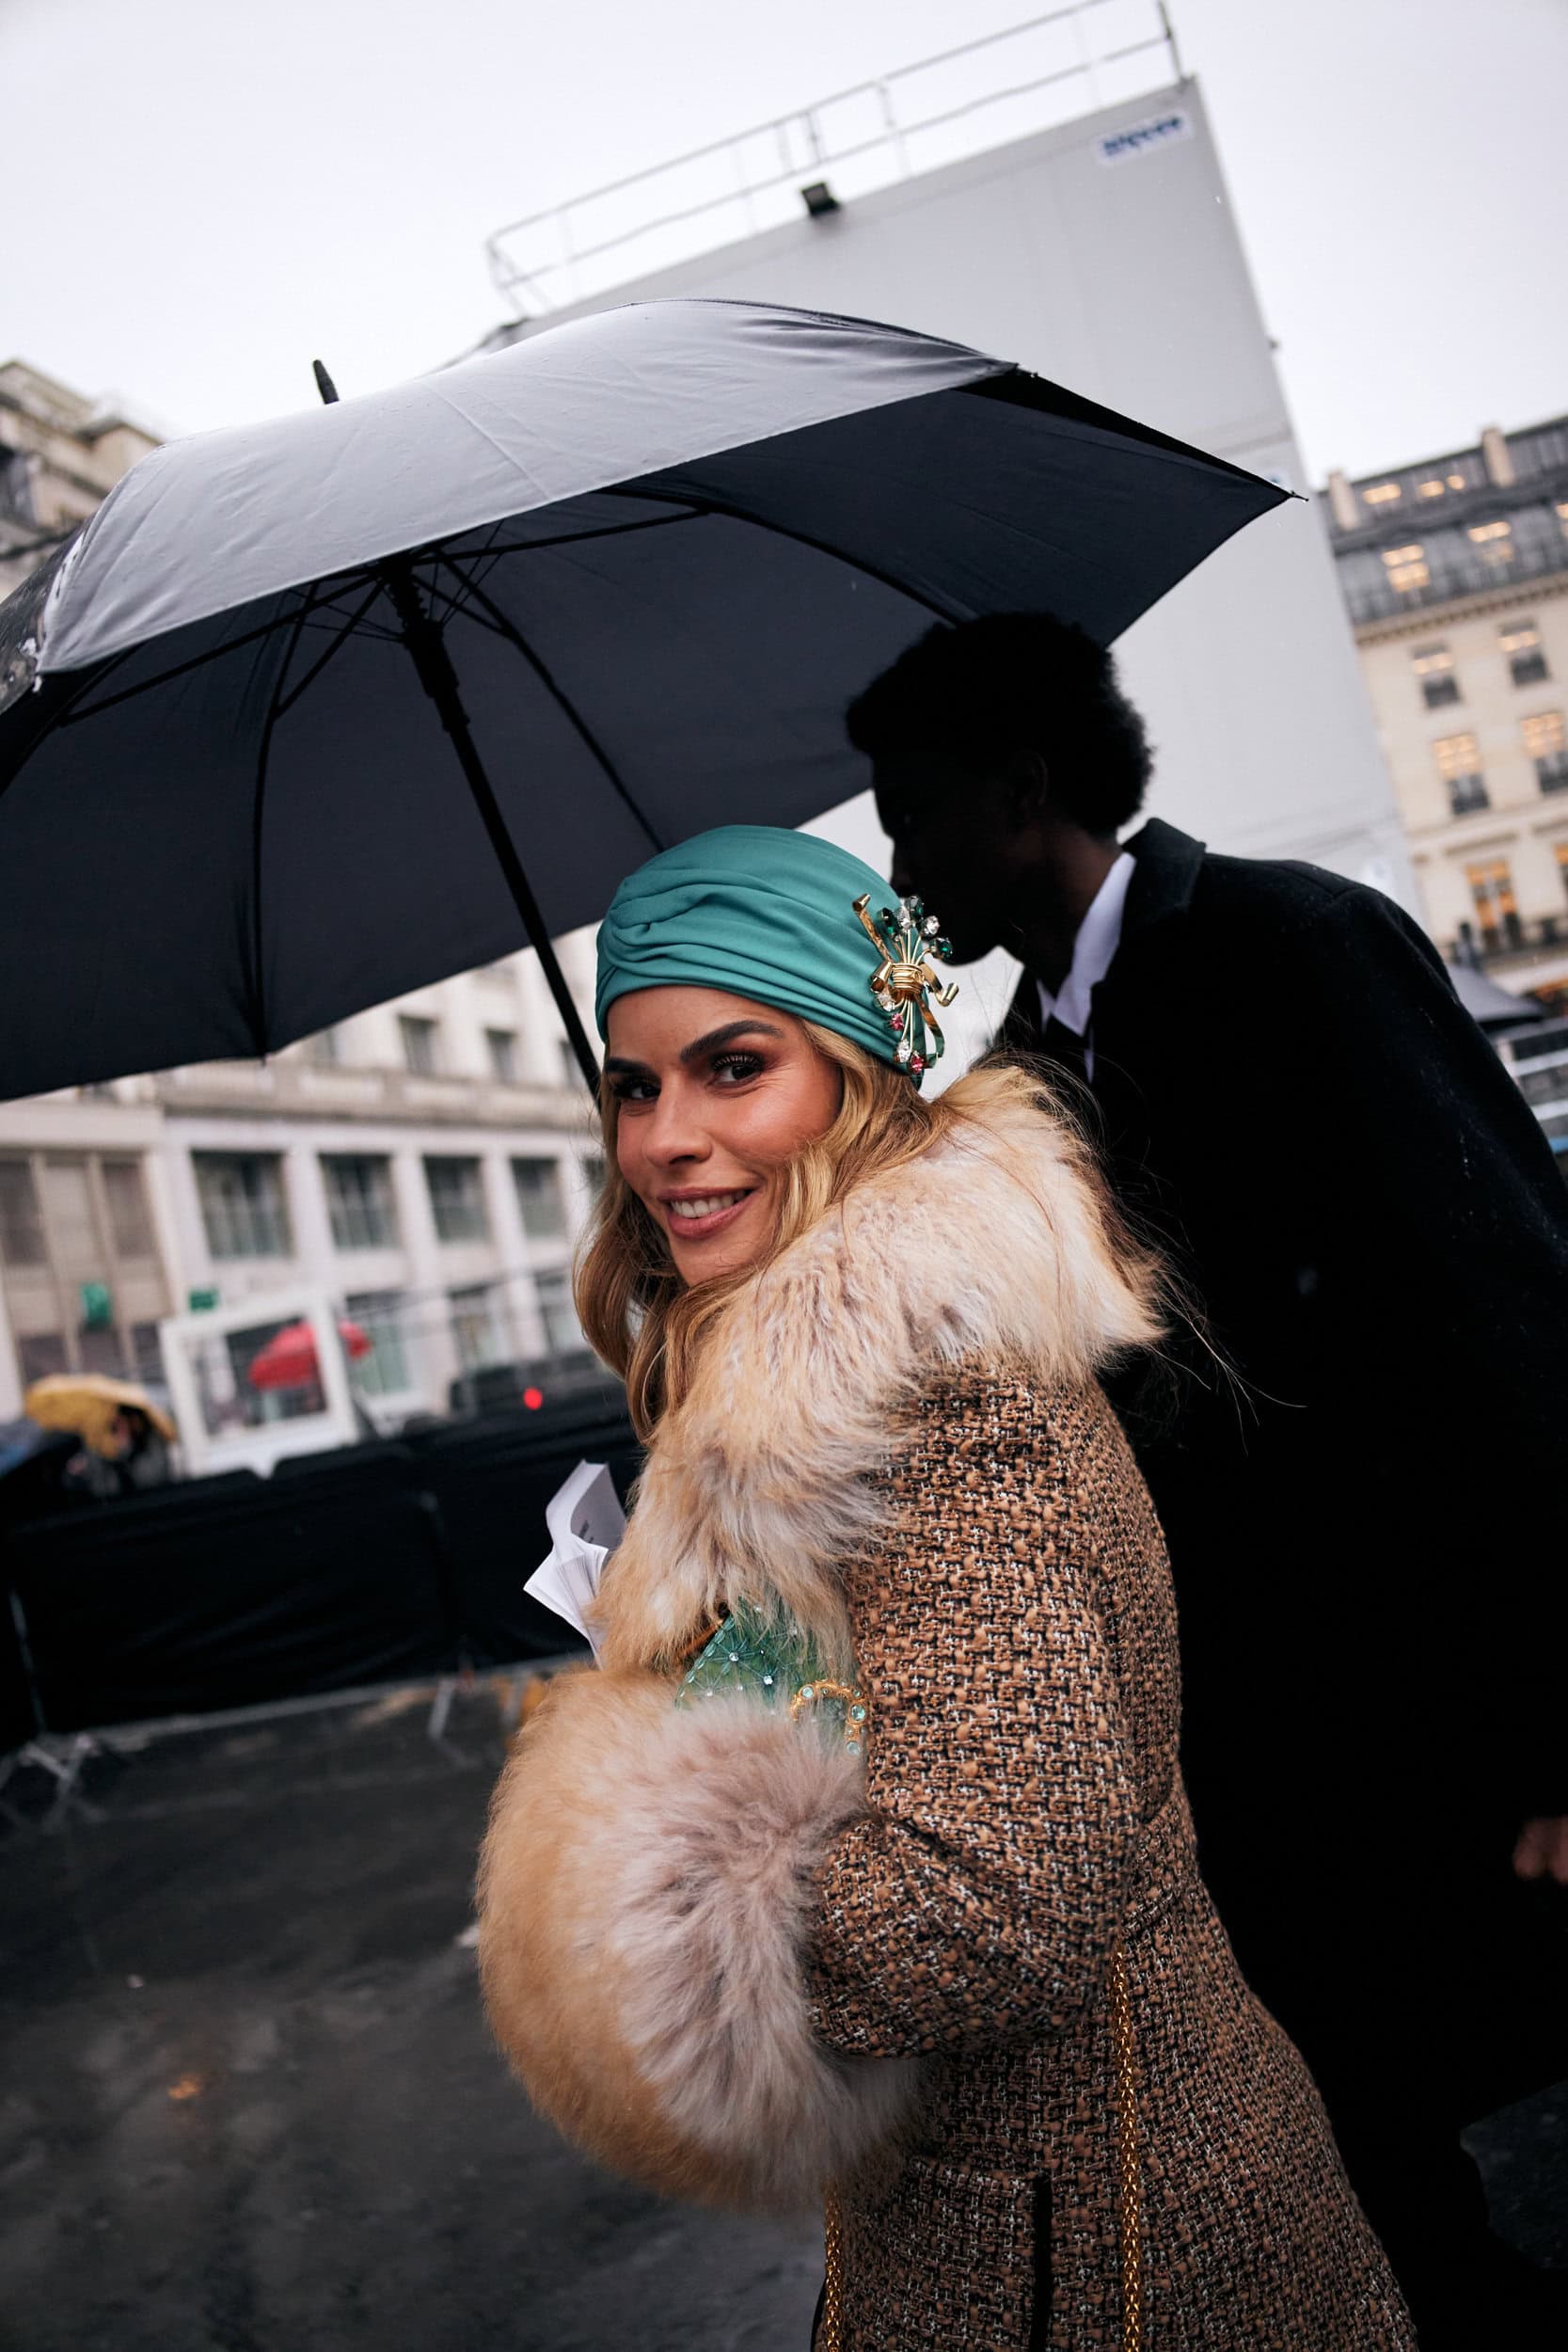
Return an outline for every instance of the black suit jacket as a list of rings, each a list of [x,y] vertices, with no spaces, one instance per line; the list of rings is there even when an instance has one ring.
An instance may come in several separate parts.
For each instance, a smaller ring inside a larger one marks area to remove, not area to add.
[[[1191,1333],[1175,1333],[1167,1365],[1117,1383],[1116,1400],[1166,1528],[1182,1628],[1186,1765],[1207,1873],[1248,1970],[1277,2005],[1281,1937],[1295,1940],[1299,1970],[1370,1907],[1389,1935],[1430,1933],[1506,1858],[1524,1818],[1568,1810],[1568,1657],[1562,1532],[1568,1474],[1568,1192],[1535,1120],[1420,930],[1385,896],[1304,864],[1218,857],[1165,822],[1137,834],[1120,946],[1092,1002],[1096,1118],[1119,1199],[1196,1292],[1225,1371]],[[1001,1037],[1013,1050],[1040,1051],[1037,995],[1026,973]]]

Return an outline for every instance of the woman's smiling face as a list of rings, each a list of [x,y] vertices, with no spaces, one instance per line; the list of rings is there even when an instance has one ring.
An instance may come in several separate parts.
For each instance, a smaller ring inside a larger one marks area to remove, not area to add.
[[[803,1145],[828,1131],[841,1106],[842,1080],[839,1069],[816,1049],[800,1019],[784,1011],[715,990],[678,984],[630,992],[609,1008],[606,1076],[617,1103],[616,1154],[621,1173],[664,1233],[677,1274],[689,1285],[741,1272],[766,1256],[776,1230],[781,1173]]]

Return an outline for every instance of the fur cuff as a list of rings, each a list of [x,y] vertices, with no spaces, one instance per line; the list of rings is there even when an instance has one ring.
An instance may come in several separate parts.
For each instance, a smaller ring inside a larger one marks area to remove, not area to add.
[[[738,2208],[787,2209],[811,2202],[893,2137],[913,2093],[913,2064],[842,2060],[812,2040],[803,1969],[818,1866],[831,1840],[863,1806],[859,1762],[781,1713],[739,1698],[676,1709],[668,1682],[647,1675],[585,1673],[563,1678],[537,1712],[498,1789],[480,1872],[480,1965],[491,2026],[535,2103],[572,2139],[609,2166],[664,2192]]]

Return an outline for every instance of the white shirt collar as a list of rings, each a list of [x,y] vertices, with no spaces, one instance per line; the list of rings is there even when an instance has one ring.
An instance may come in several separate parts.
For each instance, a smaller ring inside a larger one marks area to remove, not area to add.
[[[1093,990],[1108,972],[1119,946],[1126,898],[1136,861],[1125,850],[1117,856],[1083,919],[1075,938],[1071,964],[1059,992],[1053,993],[1037,979],[1042,1025],[1053,1018],[1085,1039],[1090,1025]],[[1092,1044],[1086,1044],[1085,1061],[1091,1078],[1093,1070]]]

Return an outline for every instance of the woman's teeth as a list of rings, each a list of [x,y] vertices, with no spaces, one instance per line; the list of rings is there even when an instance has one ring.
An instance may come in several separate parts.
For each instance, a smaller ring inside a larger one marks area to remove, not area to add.
[[[671,1200],[668,1205],[673,1215],[680,1218],[692,1220],[712,1215],[736,1204],[748,1196],[745,1190],[691,1199]]]

